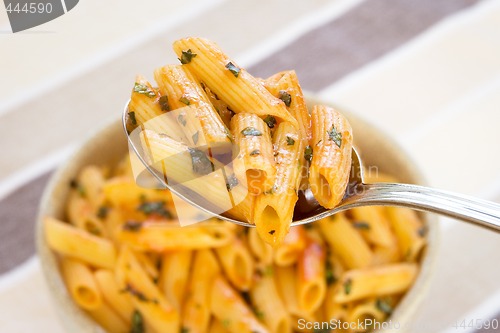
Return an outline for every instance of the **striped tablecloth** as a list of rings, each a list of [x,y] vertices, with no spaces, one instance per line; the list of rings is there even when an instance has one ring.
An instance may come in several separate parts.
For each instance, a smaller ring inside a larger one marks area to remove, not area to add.
[[[321,0],[305,1],[283,0],[239,0],[99,1],[83,0],[71,12],[42,26],[17,34],[10,33],[6,13],[0,8],[0,150],[2,154],[0,166],[0,332],[63,332],[52,305],[34,249],[33,238],[34,221],[40,196],[52,171],[66,160],[88,133],[118,118],[136,73],[150,74],[158,65],[177,62],[170,46],[173,40],[189,35],[203,36],[216,41],[255,75],[265,77],[280,70],[297,69],[303,88],[364,117],[391,135],[411,154],[433,186],[465,193],[500,202],[500,0]],[[423,306],[416,317],[413,332],[472,332],[474,328],[456,329],[452,325],[463,320],[495,318],[500,311],[500,235],[454,221],[441,219],[442,234],[437,268]]]

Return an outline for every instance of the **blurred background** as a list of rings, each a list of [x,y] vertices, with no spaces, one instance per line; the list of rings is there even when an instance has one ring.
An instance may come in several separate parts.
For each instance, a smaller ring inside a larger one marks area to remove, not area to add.
[[[304,1],[278,0],[232,0],[106,1],[82,0],[71,12],[40,26],[13,35],[4,7],[0,8],[0,170],[0,329],[4,332],[62,332],[48,294],[35,253],[33,230],[40,195],[53,170],[66,161],[86,137],[103,126],[119,118],[137,73],[152,79],[152,70],[164,64],[178,62],[171,48],[172,41],[189,35],[206,37],[215,41],[242,66],[257,76],[266,77],[278,71],[293,69],[297,71],[303,89],[361,116],[382,129],[408,152],[432,186],[464,193],[500,202],[500,40],[500,0],[318,0]],[[423,305],[414,320],[413,332],[474,332],[474,327],[452,327],[463,320],[486,320],[500,316],[500,235],[442,217],[440,221],[441,236],[438,260],[429,290],[423,296]]]

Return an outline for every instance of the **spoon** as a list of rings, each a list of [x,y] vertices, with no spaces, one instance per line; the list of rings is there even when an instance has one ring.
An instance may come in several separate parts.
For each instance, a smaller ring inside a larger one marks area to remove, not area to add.
[[[377,205],[382,206],[398,206],[411,208],[416,210],[436,213],[484,227],[494,231],[500,232],[500,204],[495,203],[468,196],[412,184],[390,183],[378,183],[368,184],[364,182],[363,173],[363,164],[357,151],[353,147],[350,177],[344,196],[340,203],[333,209],[327,209],[321,206],[315,199],[310,189],[303,190],[298,193],[299,198],[295,210],[291,226],[295,226],[310,223],[349,209],[357,207]],[[255,225],[247,222],[238,220],[213,212],[210,207],[205,207],[178,191],[165,181],[165,175],[149,165],[135,141],[131,137],[127,129],[128,102],[122,117],[124,129],[128,139],[129,145],[146,168],[164,188],[166,188],[195,207],[220,219],[247,227],[255,227]]]

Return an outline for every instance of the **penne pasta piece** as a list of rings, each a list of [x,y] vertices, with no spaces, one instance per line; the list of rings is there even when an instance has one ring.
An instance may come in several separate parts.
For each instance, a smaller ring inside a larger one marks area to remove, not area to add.
[[[274,278],[268,275],[264,275],[257,280],[250,292],[255,311],[259,317],[273,333],[291,333],[291,323],[290,318],[280,297],[276,288]]]
[[[109,333],[125,333],[130,331],[129,327],[123,319],[109,306],[105,303],[102,303],[97,309],[87,310],[87,313],[103,328]]]
[[[150,223],[147,222],[143,223],[133,223],[125,224],[118,234],[118,238],[122,243],[126,244],[139,251],[146,251],[161,252],[171,250],[184,250],[214,248],[221,247],[229,244],[234,238],[233,227],[226,223],[218,222],[211,222],[201,223],[191,226],[181,227],[171,223],[152,222]]]
[[[235,114],[230,108],[227,103],[222,100],[214,93],[202,82],[200,84],[202,88],[205,92],[210,102],[213,106],[221,118],[226,127],[229,128],[231,119]]]
[[[103,302],[101,293],[94,279],[92,272],[89,267],[79,261],[67,258],[61,260],[61,272],[69,292],[75,302],[81,307],[87,310],[94,310],[99,308]]]
[[[290,229],[289,233],[285,237],[283,243],[275,249],[274,254],[274,263],[278,266],[288,266],[296,263],[298,258],[304,249],[306,244],[305,233],[303,226],[297,226]]]
[[[373,266],[377,266],[382,265],[394,263],[401,261],[400,251],[396,244],[394,246],[388,247],[377,246],[373,247],[372,251],[373,255],[372,264]]]
[[[299,140],[301,144],[299,150],[299,166],[301,181],[300,188],[305,189],[308,184],[307,175],[308,177],[308,171],[307,167],[308,162],[305,158],[305,149],[310,143],[312,137],[311,126],[311,117],[306,105],[302,90],[300,86],[296,72],[292,70],[278,73],[266,80],[264,85],[274,96],[283,100],[287,106],[287,109],[297,121],[298,125],[298,129],[300,136]]]
[[[234,159],[233,163],[236,177],[239,181],[247,185],[249,191],[257,194],[272,190],[275,181],[276,171],[273,149],[269,129],[265,123],[257,115],[250,113],[241,113],[234,116],[231,121],[231,128],[234,139],[237,144],[237,154]]]
[[[283,122],[278,127],[273,138],[274,153],[276,162],[276,175],[272,189],[270,193],[266,192],[260,194],[256,199],[254,214],[254,221],[258,232],[261,238],[267,243],[275,247],[282,242],[289,230],[293,218],[294,208],[298,198],[297,193],[301,178],[300,177],[299,160],[300,146],[299,133],[297,129],[287,122]]]
[[[160,278],[158,283],[159,287],[166,296],[167,300],[171,303],[176,310],[180,312],[186,293],[186,288],[191,267],[192,251],[186,250],[178,250],[180,251],[175,251],[163,253]]]
[[[267,265],[271,264],[273,260],[273,248],[268,244],[263,241],[259,236],[255,228],[249,228],[247,234],[247,242],[250,249],[255,258],[260,262]]]
[[[298,278],[297,280],[298,302],[301,309],[308,313],[314,313],[321,305],[325,297],[326,291],[325,268],[325,249],[319,244],[310,240],[309,240],[297,263],[297,270]]]
[[[182,323],[183,328],[190,333],[202,333],[206,332],[209,325],[211,316],[210,309],[210,299],[211,291],[214,279],[220,272],[220,268],[217,259],[211,250],[198,250],[194,255],[192,271],[189,280],[188,289],[182,312],[183,316]],[[208,331],[211,332],[212,328]]]
[[[105,181],[102,169],[94,165],[90,165],[85,167],[80,171],[77,182],[78,191],[82,195],[87,198],[94,209],[95,213],[101,204],[103,199],[102,190]]]
[[[81,260],[95,267],[106,268],[112,269],[115,265],[116,257],[115,249],[113,245],[109,240],[96,236],[53,218],[49,217],[44,219],[45,235],[47,242],[52,249],[64,255]]]
[[[371,299],[364,302],[358,304],[353,307],[349,312],[347,318],[347,322],[353,322],[357,323],[362,322],[367,322],[369,319],[372,323],[376,322],[380,323],[384,321],[387,317],[387,313],[385,313],[381,310],[391,310],[387,306],[385,302],[383,306],[381,306],[382,299]],[[360,325],[359,329],[362,332],[369,331],[370,327],[368,325],[364,327]],[[366,330],[362,330],[360,329],[366,328]]]
[[[352,142],[352,130],[350,125],[343,115],[332,108],[324,106],[314,106],[312,113],[312,145],[313,154],[309,172],[309,181],[312,193],[319,203],[326,208],[333,208],[341,201],[347,188],[351,166]]]
[[[243,300],[237,291],[234,290],[223,278],[219,276],[214,281],[211,292],[211,303],[210,307],[213,314],[217,320],[221,321],[224,327],[231,333],[268,333],[270,332],[262,323],[258,321],[255,315],[249,307]]]
[[[338,283],[329,286],[326,294],[325,301],[323,305],[324,313],[325,320],[329,321],[334,320],[334,321],[347,322],[349,319],[349,312],[350,308],[349,303],[343,304],[336,302],[334,298],[335,292],[337,288]]]
[[[240,290],[244,291],[248,291],[252,285],[254,270],[254,262],[249,250],[240,239],[236,238],[233,242],[225,246],[215,249],[220,263],[223,270],[228,279],[232,284],[234,286]]]
[[[158,281],[160,276],[160,273],[158,269],[158,264],[152,260],[154,259],[149,255],[143,252],[134,252],[134,254],[143,269],[153,281]]]
[[[384,207],[368,206],[364,207],[359,207],[349,210],[349,214],[353,217],[354,225],[369,243],[379,246],[386,247],[396,247],[396,240],[391,230],[389,222],[384,212]]]
[[[170,109],[173,110],[184,108],[180,113],[176,113],[180,128],[182,129],[189,145],[193,146],[209,144],[211,146],[217,143],[230,143],[230,137],[229,132],[219,115],[210,102],[205,92],[192,75],[182,65],[168,65],[155,70],[155,79],[158,84],[160,92],[165,96],[168,96]]]
[[[270,115],[284,121],[290,121],[297,127],[297,122],[287,110],[285,104],[280,100],[273,97],[257,79],[252,76],[244,69],[237,66],[235,62],[227,57],[216,44],[208,40],[201,38],[190,37],[176,41],[173,45],[174,50],[183,63],[183,65],[201,81],[205,83],[210,89],[229,105],[231,109],[236,113],[247,112],[251,111],[263,118]],[[186,56],[189,52],[191,55],[189,61],[182,61]]]
[[[180,317],[178,313],[161,292],[157,286],[143,269],[135,255],[128,248],[123,247],[120,252],[119,258],[117,262],[116,272],[119,285],[123,287],[122,291],[128,293],[135,309],[139,311],[146,321],[155,331],[164,332],[177,332],[180,327]]]
[[[131,94],[131,98],[128,106],[129,108],[129,119],[132,126],[145,123],[149,120],[162,115],[169,110],[168,105],[164,103],[166,98],[161,99],[163,103],[160,103],[161,96],[157,89],[153,88],[149,81],[139,74],[136,78]]]
[[[134,310],[134,308],[128,295],[122,292],[116,280],[115,275],[111,270],[104,269],[100,269],[94,272],[94,278],[105,301],[116,314],[118,314],[125,323],[129,326]]]
[[[372,264],[373,256],[372,251],[361,235],[348,220],[343,213],[338,213],[331,217],[323,219],[319,221],[320,230],[323,236],[330,246],[342,261],[345,266],[350,269],[367,267]]]
[[[385,207],[389,220],[390,224],[397,238],[400,254],[406,261],[416,261],[425,245],[425,235],[426,231],[425,227],[415,211],[406,208],[392,207]]]
[[[339,303],[344,303],[370,297],[389,295],[401,293],[407,290],[412,284],[418,271],[418,265],[409,263],[398,263],[389,265],[359,269],[348,271],[343,275],[340,282],[335,291],[334,300]]]

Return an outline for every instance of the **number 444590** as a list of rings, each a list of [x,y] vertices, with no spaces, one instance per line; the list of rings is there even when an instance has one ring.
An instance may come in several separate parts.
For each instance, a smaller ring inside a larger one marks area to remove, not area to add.
[[[7,13],[33,13],[31,14],[38,13],[51,13],[53,8],[51,3],[38,3],[34,2],[32,3],[24,3],[22,7],[21,7],[20,3],[16,3],[15,5],[12,3],[8,3],[7,7],[6,8]]]

